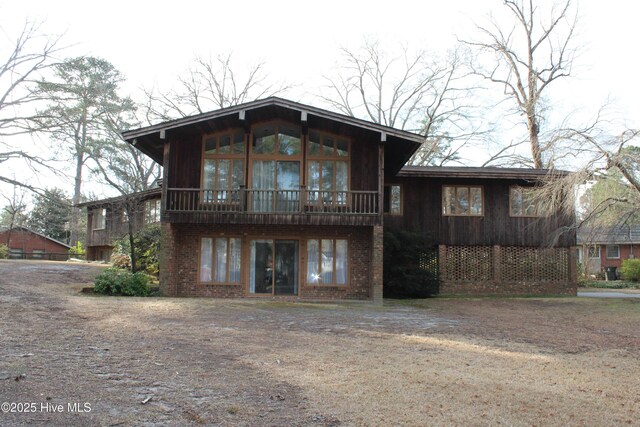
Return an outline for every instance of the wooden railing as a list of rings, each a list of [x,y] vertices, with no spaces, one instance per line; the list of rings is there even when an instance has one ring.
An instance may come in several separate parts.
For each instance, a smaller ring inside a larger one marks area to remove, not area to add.
[[[220,190],[187,189],[179,188],[167,188],[166,211],[171,212],[235,212],[264,213],[308,213],[312,214],[331,213],[363,215],[374,215],[379,213],[378,191],[343,191],[299,190],[258,190],[252,189]]]

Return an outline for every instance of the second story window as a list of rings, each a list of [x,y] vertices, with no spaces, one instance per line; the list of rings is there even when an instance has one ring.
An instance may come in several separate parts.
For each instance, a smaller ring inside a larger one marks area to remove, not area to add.
[[[509,203],[510,211],[510,215],[516,217],[536,217],[540,216],[539,202],[535,196],[534,189],[530,187],[510,187],[510,198]]]
[[[308,145],[308,178],[307,187],[309,191],[309,202],[327,204],[346,204],[349,187],[349,140],[314,131],[310,131]]]
[[[384,213],[395,215],[400,215],[402,212],[401,185],[385,185],[384,190]]]
[[[100,230],[105,229],[106,225],[106,210],[105,208],[101,208],[93,211],[93,230]]]
[[[443,186],[442,195],[442,211],[444,216],[484,216],[483,199],[483,189],[479,186]]]
[[[245,138],[244,131],[239,130],[206,136],[203,142],[203,157],[202,180],[203,198],[205,202],[213,202],[222,203],[234,201],[238,198],[234,196],[244,181],[244,166]]]
[[[145,201],[144,216],[145,224],[155,223],[160,222],[160,218],[161,200],[159,199],[154,199]]]

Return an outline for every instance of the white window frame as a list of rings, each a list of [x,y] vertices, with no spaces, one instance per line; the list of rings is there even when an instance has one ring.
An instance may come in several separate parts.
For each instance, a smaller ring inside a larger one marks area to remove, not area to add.
[[[616,244],[612,244],[614,245],[606,245],[606,258],[609,259],[620,259],[620,246]],[[615,256],[610,256],[609,250],[611,249],[609,248],[617,248],[617,255]]]

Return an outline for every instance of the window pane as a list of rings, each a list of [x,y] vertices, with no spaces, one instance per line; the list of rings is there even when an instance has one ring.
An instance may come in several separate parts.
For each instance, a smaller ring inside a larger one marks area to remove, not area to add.
[[[482,193],[481,188],[469,188],[470,196],[470,202],[471,206],[470,213],[473,215],[482,215],[483,211],[482,197]]]
[[[318,201],[319,195],[318,191],[316,191],[320,189],[320,163],[317,161],[308,161],[308,183],[307,187],[309,191],[308,198],[309,201],[314,202]]]
[[[308,151],[310,155],[318,155],[320,151],[320,137],[318,133],[316,132],[310,132],[309,134]]]
[[[321,262],[321,274],[322,282],[328,284],[333,283],[333,265],[334,261],[333,244],[333,240],[323,239],[321,242],[321,251],[322,255]]]
[[[307,283],[318,283],[320,278],[318,261],[319,255],[319,240],[308,240],[307,243]]]
[[[244,133],[240,132],[239,132],[234,135],[233,148],[233,153],[240,154],[244,153],[244,137],[245,137]]]
[[[253,148],[253,152],[257,154],[269,154],[274,153],[275,149],[275,127],[263,126],[265,127],[259,127],[254,130]]]
[[[401,196],[400,191],[401,189],[399,185],[394,185],[392,186],[391,187],[391,194],[390,209],[391,213],[400,213],[401,211]]]
[[[227,195],[226,191],[223,190],[229,190],[230,179],[229,181],[230,169],[230,160],[223,159],[219,160],[218,167],[218,182],[215,190],[222,190],[217,193],[218,199],[226,199]]]
[[[522,194],[521,189],[517,188],[510,188],[510,200],[511,212],[510,210],[512,216],[521,216],[523,212],[522,199]]]
[[[300,162],[279,162],[277,164],[277,189],[279,190],[276,195],[277,203],[277,210],[280,211],[289,212],[298,210],[299,206],[298,202],[299,198],[300,172]]]
[[[227,276],[227,238],[219,238],[215,240],[216,245],[215,262],[215,282],[226,282]]]
[[[211,159],[204,159],[203,182],[203,189],[214,189],[214,183],[216,168],[216,161]]]
[[[456,214],[469,214],[469,189],[466,187],[456,187]]]
[[[338,156],[347,156],[349,155],[348,148],[348,141],[344,140],[338,140],[336,143],[336,152]]]
[[[524,215],[529,216],[535,216],[537,213],[535,197],[534,191],[531,189],[523,189],[522,191],[523,207]]]
[[[206,282],[210,282],[212,279],[212,238],[201,238],[201,251],[200,274],[200,281]]]
[[[348,240],[336,240],[336,284],[347,284],[348,266]]]
[[[207,138],[205,141],[205,154],[215,154],[216,152],[216,138],[214,137],[210,137],[212,138]]]
[[[334,190],[334,161],[322,161],[322,190]]]
[[[300,129],[289,127],[281,126],[279,130],[278,138],[279,148],[279,153],[286,155],[296,155],[301,152],[301,148]]]
[[[607,258],[611,258],[616,259],[620,257],[619,249],[619,245],[607,245],[606,248],[606,254]]]
[[[268,212],[273,210],[273,192],[275,184],[275,161],[254,161],[252,169],[252,189],[261,191],[252,191],[251,198],[252,207],[254,211],[263,212]]]
[[[444,187],[443,190],[444,195],[443,196],[443,213],[448,215],[452,215],[457,213],[456,209],[455,198],[455,187]]]
[[[229,282],[235,283],[239,283],[241,280],[240,274],[241,270],[241,239],[237,238],[229,239],[230,243],[229,277]]]
[[[334,138],[324,137],[323,142],[322,151],[322,155],[325,156],[334,156]]]
[[[229,154],[231,151],[231,136],[227,135],[220,137],[218,154]]]
[[[348,163],[344,161],[336,161],[335,164],[335,176],[336,190],[338,191],[336,195],[337,203],[342,204],[347,204],[348,178]]]
[[[236,190],[240,188],[240,187],[244,182],[244,160],[233,160],[232,167],[232,189]]]

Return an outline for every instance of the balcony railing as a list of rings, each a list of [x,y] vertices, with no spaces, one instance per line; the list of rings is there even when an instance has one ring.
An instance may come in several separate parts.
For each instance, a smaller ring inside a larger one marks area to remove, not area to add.
[[[222,212],[239,213],[243,212],[254,213],[288,213],[323,214],[329,213],[338,214],[375,215],[379,213],[378,191],[347,191],[297,190],[256,190],[252,189],[218,190],[168,188],[166,211],[171,212]]]

